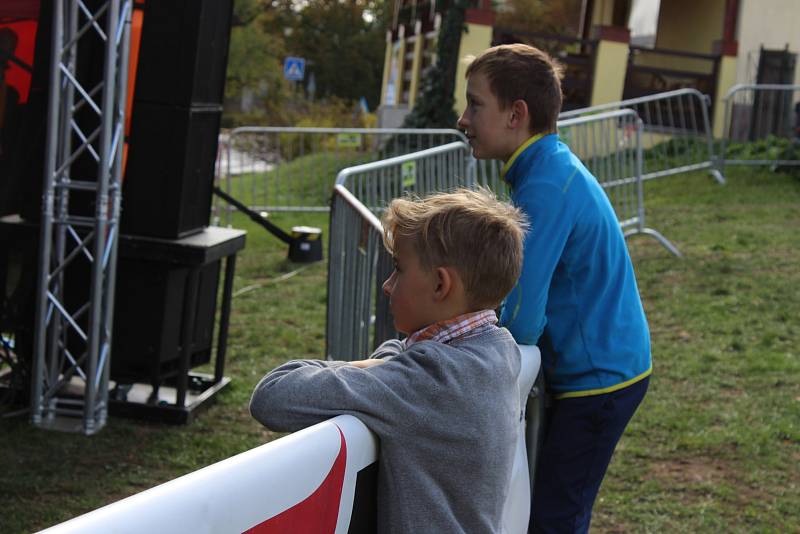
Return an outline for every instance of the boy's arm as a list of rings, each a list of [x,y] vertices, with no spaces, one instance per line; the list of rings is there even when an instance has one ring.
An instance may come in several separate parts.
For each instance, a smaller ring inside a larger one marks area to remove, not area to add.
[[[365,369],[359,368],[348,362],[331,362],[316,360],[295,360],[282,365],[265,376],[255,388],[250,403],[250,411],[254,418],[272,430],[281,431],[299,430],[341,414],[353,414],[374,430],[399,418],[411,417],[411,412],[418,412],[425,404],[420,401],[433,388],[430,377],[434,375],[435,359],[422,353],[408,351],[397,357],[379,361],[383,363]]]
[[[505,300],[501,313],[500,324],[507,327],[518,344],[537,344],[546,324],[545,312],[551,281],[568,239],[571,228],[570,217],[565,211],[565,195],[558,187],[549,183],[529,183],[514,195],[514,202],[528,217],[531,223],[531,228],[525,237],[523,265],[519,280]]]
[[[390,339],[385,341],[370,355],[369,359],[381,359],[396,355],[404,351],[405,347],[403,341],[396,339]]]
[[[349,364],[362,369],[383,363],[385,362],[384,358],[388,358],[398,354],[404,350],[404,346],[403,342],[397,339],[389,339],[381,344],[369,357],[369,359],[353,361]]]

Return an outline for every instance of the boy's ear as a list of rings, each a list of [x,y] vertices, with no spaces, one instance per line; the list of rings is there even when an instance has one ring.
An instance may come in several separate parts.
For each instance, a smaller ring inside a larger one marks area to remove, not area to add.
[[[453,288],[454,280],[453,278],[454,274],[449,267],[438,267],[435,269],[436,285],[434,291],[434,301],[442,301],[448,296]]]
[[[527,103],[521,99],[517,99],[511,105],[511,111],[508,124],[510,128],[515,129],[527,126],[529,116]]]

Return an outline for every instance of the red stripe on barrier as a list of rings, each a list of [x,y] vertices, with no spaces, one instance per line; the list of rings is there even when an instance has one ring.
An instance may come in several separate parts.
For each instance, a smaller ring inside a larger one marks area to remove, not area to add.
[[[339,430],[341,443],[339,452],[329,472],[318,488],[307,498],[277,515],[245,531],[246,534],[282,534],[290,532],[294,534],[320,534],[333,533],[336,528],[345,472],[347,452],[346,441],[340,428]]]

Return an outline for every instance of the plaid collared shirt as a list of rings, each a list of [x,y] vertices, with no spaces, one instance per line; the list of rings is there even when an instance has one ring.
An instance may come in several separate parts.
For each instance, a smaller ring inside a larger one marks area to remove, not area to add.
[[[463,336],[469,333],[473,335],[481,333],[498,322],[498,320],[494,310],[483,310],[481,311],[464,314],[451,319],[437,322],[415,332],[406,338],[404,342],[407,349],[415,343],[425,340],[429,340],[443,343],[447,343],[452,340]]]

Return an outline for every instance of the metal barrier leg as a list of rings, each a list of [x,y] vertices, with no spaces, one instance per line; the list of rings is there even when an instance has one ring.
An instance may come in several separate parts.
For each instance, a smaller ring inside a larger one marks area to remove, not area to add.
[[[632,229],[624,232],[624,237],[626,238],[632,235],[641,234],[649,235],[653,237],[672,254],[677,257],[683,257],[679,249],[659,232],[650,228],[644,228],[640,229]]]
[[[709,171],[712,177],[721,185],[726,185],[726,180],[722,172],[722,167],[719,163],[715,163],[714,167],[712,167]]]

